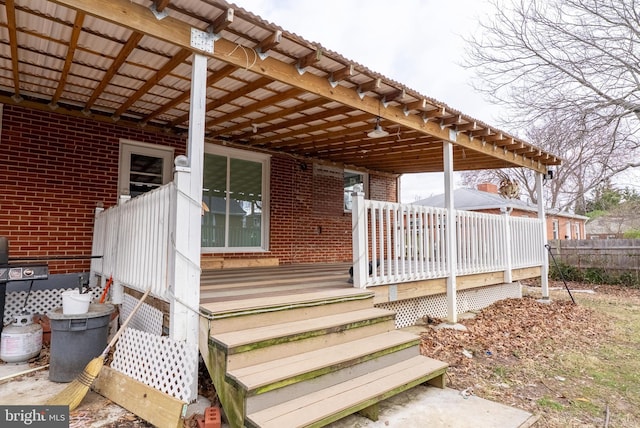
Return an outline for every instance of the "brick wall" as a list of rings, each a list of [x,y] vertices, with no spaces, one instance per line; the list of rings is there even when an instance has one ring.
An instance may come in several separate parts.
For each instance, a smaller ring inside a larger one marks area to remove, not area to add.
[[[52,112],[31,110],[11,105],[4,105],[0,141],[0,235],[9,237],[10,257],[90,255],[94,209],[97,202],[103,202],[106,208],[116,203],[118,172],[119,138],[173,146],[178,149],[176,155],[184,151],[185,139],[123,127],[108,123],[95,122],[81,117],[69,117]],[[50,273],[69,273],[89,270],[89,261],[50,262]]]
[[[281,263],[304,263],[350,261],[352,257],[351,213],[344,212],[343,181],[341,177],[314,173],[313,165],[307,164],[303,167],[299,161],[289,157],[274,155],[271,160],[271,184],[270,251],[266,253],[254,253],[246,254],[238,253],[212,254],[204,256],[235,258],[246,257],[277,257]],[[397,201],[397,179],[369,174],[370,199]]]
[[[186,139],[124,127],[111,123],[95,122],[87,118],[66,116],[47,111],[35,111],[12,105],[4,105],[0,142],[0,236],[8,236],[10,243],[10,257],[21,257],[61,255],[90,255],[94,209],[97,202],[103,202],[106,208],[116,203],[117,194],[119,143],[121,138],[176,147],[176,155],[184,152]],[[351,260],[351,214],[343,211],[343,179],[314,175],[313,165],[309,163],[303,167],[299,161],[286,156],[275,155],[271,162],[271,188],[270,251],[266,253],[224,254],[225,257],[278,257],[281,263],[300,263],[346,261]],[[374,175],[369,176],[370,199],[397,201],[396,179]],[[49,263],[51,273],[69,273],[89,270],[88,260]]]

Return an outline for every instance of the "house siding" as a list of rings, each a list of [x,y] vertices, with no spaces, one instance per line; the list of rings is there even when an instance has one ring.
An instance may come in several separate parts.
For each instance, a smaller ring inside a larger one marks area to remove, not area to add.
[[[74,117],[12,105],[3,105],[0,140],[0,236],[9,237],[11,257],[90,255],[95,206],[101,202],[107,208],[116,204],[120,138],[174,147],[177,155],[185,153],[186,138],[120,126],[83,117]],[[277,257],[281,263],[335,262],[351,260],[351,214],[343,211],[343,182],[340,178],[315,174],[312,164],[308,163],[303,167],[299,160],[283,155],[273,155],[271,162],[271,192],[270,251],[258,253],[211,254],[232,258]],[[397,201],[397,180],[393,177],[369,173],[369,199]],[[89,260],[50,261],[50,273],[57,274],[88,271]]]

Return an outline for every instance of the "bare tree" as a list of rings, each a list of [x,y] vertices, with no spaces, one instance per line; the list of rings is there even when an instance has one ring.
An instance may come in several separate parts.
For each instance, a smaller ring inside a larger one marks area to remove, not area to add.
[[[556,153],[561,153],[565,160],[562,165],[553,170],[553,179],[547,181],[545,187],[546,203],[547,207],[565,210],[574,210],[580,214],[586,211],[586,196],[604,182],[630,166],[640,166],[640,163],[629,162],[625,152],[634,150],[634,144],[628,144],[628,139],[618,142],[611,139],[616,132],[610,128],[585,130],[585,125],[577,119],[565,124],[550,114],[545,122],[540,122],[525,131],[526,137],[531,143]],[[502,171],[484,171],[480,173],[471,172],[463,174],[463,182],[468,185],[474,185],[482,181],[498,182],[505,173],[518,183],[521,190],[521,197],[536,203],[535,177],[531,171],[524,169],[511,169]]]
[[[495,13],[492,19],[481,22],[481,36],[469,40],[468,64],[477,70],[479,79],[475,86],[494,102],[505,105],[509,114],[503,120],[514,131],[525,129],[529,141],[561,156],[566,162],[557,170],[551,185],[549,205],[556,208],[576,207],[580,212],[584,205],[584,195],[599,183],[629,168],[640,166],[637,161],[640,142],[640,5],[633,0],[513,0],[494,3]],[[534,201],[535,193],[531,190],[533,182],[525,171],[514,172],[522,180],[521,185]]]

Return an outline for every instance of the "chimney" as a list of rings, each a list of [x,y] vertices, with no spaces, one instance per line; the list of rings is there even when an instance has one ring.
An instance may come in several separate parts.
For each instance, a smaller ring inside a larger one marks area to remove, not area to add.
[[[477,185],[477,190],[495,194],[498,194],[498,186],[494,184],[490,183],[482,183]]]

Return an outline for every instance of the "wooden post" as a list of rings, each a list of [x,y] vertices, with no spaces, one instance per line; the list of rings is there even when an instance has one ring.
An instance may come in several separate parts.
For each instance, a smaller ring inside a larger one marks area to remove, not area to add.
[[[457,268],[457,245],[456,222],[456,215],[454,202],[453,167],[453,144],[447,141],[443,141],[443,154],[445,174],[444,173],[445,195],[445,207],[447,211],[446,236],[446,257],[449,273],[447,280],[447,318],[449,322],[453,324],[457,322]]]
[[[364,193],[355,191],[352,195],[352,222],[353,268],[353,283],[355,288],[365,288],[368,275],[367,240],[367,219],[364,200]]]
[[[510,217],[511,211],[508,207],[503,214],[504,239],[506,251],[505,255],[505,259],[504,283],[512,283],[512,248],[513,248],[511,236],[510,223]]]
[[[174,246],[171,252],[169,287],[172,295],[170,299],[170,337],[176,341],[185,341],[190,355],[194,358],[193,382],[191,386],[191,397],[194,401],[197,396],[199,319],[198,314],[200,295],[201,216],[204,151],[204,133],[206,96],[207,59],[203,54],[193,54],[187,158],[180,156],[176,158],[174,179],[176,186],[175,212],[171,235]]]
[[[540,250],[542,254],[541,279],[541,283],[542,299],[549,299],[549,285],[548,281],[549,265],[549,257],[545,246],[547,243],[547,229],[544,205],[543,175],[537,172],[536,177],[536,191],[537,195],[538,217],[541,222],[541,228],[540,232],[542,236],[542,244]]]

